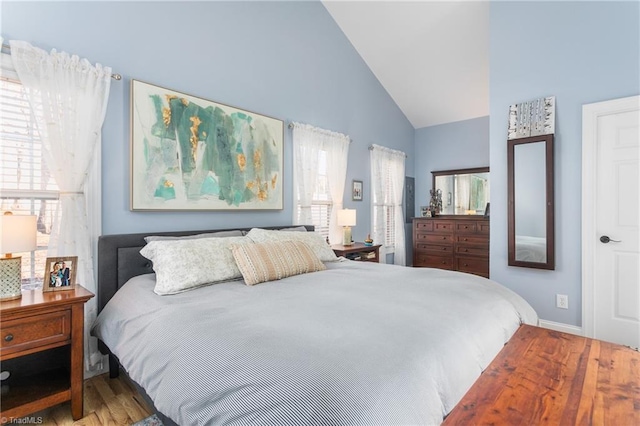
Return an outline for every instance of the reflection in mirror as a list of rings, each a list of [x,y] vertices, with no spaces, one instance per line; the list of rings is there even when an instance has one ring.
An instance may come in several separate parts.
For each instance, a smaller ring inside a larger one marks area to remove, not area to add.
[[[553,157],[553,135],[543,135],[532,137],[508,140],[509,233],[509,265],[548,269],[554,269],[554,256]]]
[[[440,214],[447,215],[483,215],[485,211],[486,206],[489,201],[490,190],[489,179],[489,167],[484,168],[464,169],[432,172],[433,176],[433,188],[442,190],[442,196],[443,206]]]
[[[546,196],[545,192],[546,184],[545,168],[540,166],[545,164],[545,142],[535,142],[534,143],[515,145],[514,150],[514,190],[516,195],[515,212],[515,260],[520,261],[546,263],[546,219],[544,209]]]

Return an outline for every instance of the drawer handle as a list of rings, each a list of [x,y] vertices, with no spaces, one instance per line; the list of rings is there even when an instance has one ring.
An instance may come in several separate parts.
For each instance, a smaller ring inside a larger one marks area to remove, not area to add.
[[[468,241],[468,239],[466,238],[464,238],[464,241]]]
[[[441,261],[441,264],[446,264],[446,261]]]
[[[466,263],[463,265],[466,267],[469,265]]]
[[[463,250],[466,252],[468,252],[468,249]]]
[[[465,229],[468,229],[468,226],[464,226]]]
[[[445,240],[448,238],[445,236],[443,236],[442,239]]]
[[[4,340],[7,342],[11,342],[13,340],[14,336],[11,334],[9,334],[5,336]]]

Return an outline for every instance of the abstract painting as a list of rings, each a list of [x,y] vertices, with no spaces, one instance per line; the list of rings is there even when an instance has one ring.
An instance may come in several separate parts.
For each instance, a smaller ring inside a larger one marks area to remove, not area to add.
[[[135,80],[131,81],[131,210],[283,210],[283,121],[273,118]]]

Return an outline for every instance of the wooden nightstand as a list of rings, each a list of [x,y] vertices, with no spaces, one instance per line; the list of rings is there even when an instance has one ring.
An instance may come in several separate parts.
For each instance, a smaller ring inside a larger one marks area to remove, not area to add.
[[[340,244],[331,246],[332,249],[337,256],[343,256],[346,258],[353,260],[375,262],[379,262],[379,249],[381,245],[366,246],[364,243],[354,242],[352,245],[346,246]]]
[[[11,372],[10,378],[2,383],[9,386],[8,392],[2,395],[1,417],[10,423],[12,418],[19,418],[69,400],[71,404],[72,417],[75,421],[83,416],[84,330],[84,303],[95,295],[79,285],[73,290],[46,292],[35,290],[22,291],[22,299],[0,302],[0,358],[2,370]]]

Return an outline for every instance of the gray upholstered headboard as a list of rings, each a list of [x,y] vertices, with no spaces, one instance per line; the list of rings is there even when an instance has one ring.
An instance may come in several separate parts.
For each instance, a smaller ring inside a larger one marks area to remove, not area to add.
[[[117,291],[132,277],[153,272],[151,262],[139,253],[140,249],[146,244],[144,238],[149,235],[182,236],[221,231],[226,231],[230,229],[177,231],[169,232],[152,232],[131,234],[103,235],[99,237],[98,244],[98,311],[100,312]],[[260,227],[264,229],[280,229],[290,227],[290,226]],[[314,230],[314,226],[304,226],[310,231]],[[248,231],[252,228],[232,228]]]

